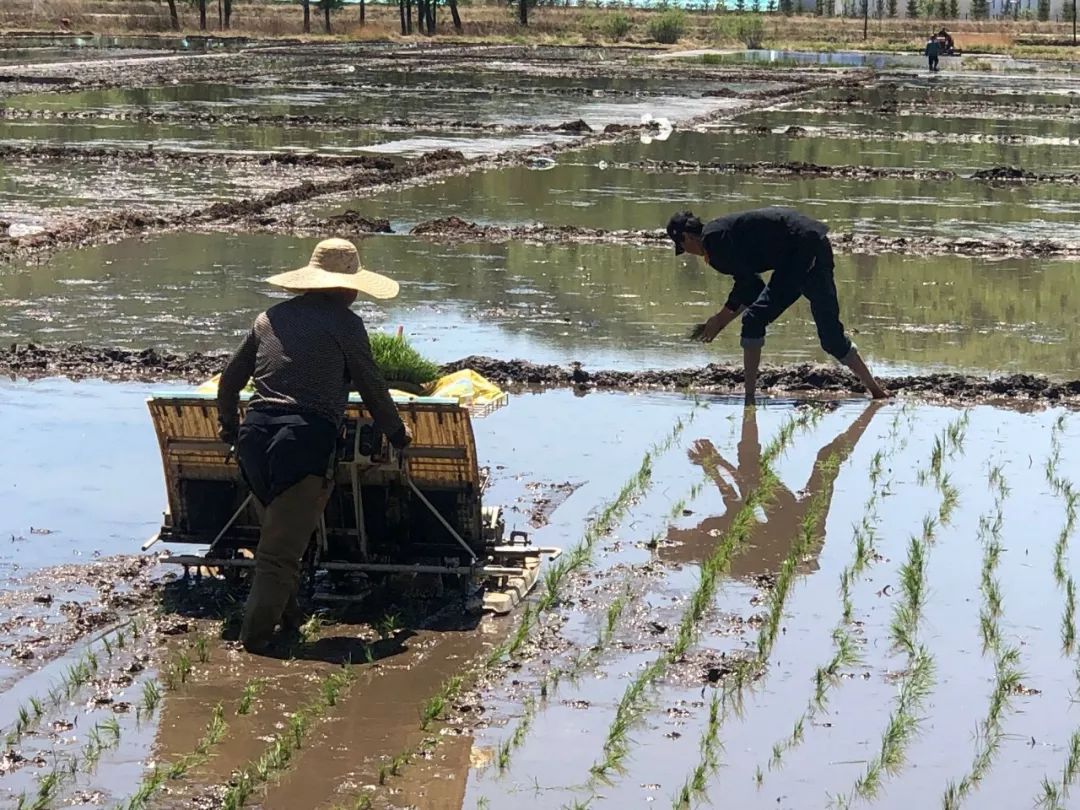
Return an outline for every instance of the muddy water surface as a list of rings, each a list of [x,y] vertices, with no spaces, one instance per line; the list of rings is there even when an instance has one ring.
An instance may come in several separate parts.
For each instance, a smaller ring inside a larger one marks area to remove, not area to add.
[[[0,174],[0,220],[20,226],[54,227],[89,214],[99,216],[108,212],[139,211],[161,215],[180,210],[204,207],[214,202],[256,197],[313,179],[315,175],[327,179],[347,177],[349,168],[311,170],[307,168],[261,166],[251,163],[223,168],[200,167],[166,160],[158,162],[149,157],[142,162],[118,160],[98,161],[28,158],[19,162],[9,161]]]
[[[372,152],[413,157],[442,149],[459,151],[469,158],[518,149],[525,149],[545,144],[574,142],[575,137],[555,134],[459,135],[436,132],[367,128],[328,128],[313,130],[307,128],[256,125],[242,126],[209,126],[119,121],[0,121],[0,140],[10,143],[41,142],[58,145],[74,143],[91,146],[209,152],[311,152],[327,154],[358,154]]]
[[[167,149],[188,149],[206,151],[271,151],[295,149],[324,150],[328,152],[356,152],[367,146],[395,138],[394,134],[371,129],[330,129],[315,133],[307,129],[254,126],[208,126],[101,120],[93,121],[5,121],[0,124],[0,140],[7,142],[33,141],[54,144],[73,144],[128,147],[137,146]]]
[[[838,130],[834,127],[826,134],[812,133],[812,137],[795,138],[779,133],[749,136],[744,133],[727,132],[723,128],[707,131],[677,130],[665,141],[654,140],[645,146],[632,142],[594,148],[581,158],[589,162],[630,163],[646,160],[659,161],[690,161],[699,163],[771,161],[779,163],[797,161],[833,166],[845,165],[954,171],[968,173],[997,166],[1008,165],[1049,172],[1066,173],[1077,169],[1076,148],[1070,145],[1038,144],[1014,145],[995,143],[939,143],[900,140],[905,133],[901,129],[894,140],[858,142],[857,133],[849,133],[852,137],[834,137]]]
[[[629,565],[641,607],[603,650],[589,673],[541,700],[534,679],[570,657],[540,651],[542,665],[514,673],[488,729],[477,736],[477,748],[492,752],[510,739],[521,715],[522,690],[539,702],[531,723],[504,769],[492,764],[473,772],[465,807],[482,800],[492,807],[552,807],[588,799],[595,805],[629,806],[670,805],[702,756],[700,740],[713,690],[709,673],[728,655],[754,650],[770,591],[752,576],[773,572],[791,551],[792,515],[805,514],[811,499],[820,494],[826,506],[821,537],[799,561],[795,583],[783,607],[782,628],[761,678],[742,692],[742,712],[721,711],[717,771],[706,779],[705,796],[743,807],[818,807],[850,792],[877,752],[905,670],[904,656],[889,649],[890,622],[901,595],[899,572],[925,511],[938,519],[940,497],[917,473],[927,466],[934,437],[960,415],[952,409],[847,406],[796,438],[779,467],[779,492],[763,513],[703,629],[700,644],[649,689],[631,726],[623,768],[599,782],[588,767],[604,760],[603,742],[630,681],[670,645],[686,592],[696,584],[693,569],[723,539],[723,519],[754,486],[760,450],[785,414],[769,408],[747,418],[725,419],[723,407],[714,404],[685,431],[687,438],[673,454],[687,464],[680,475],[658,460],[664,494],[642,500],[596,560],[618,593]],[[997,510],[986,484],[987,466],[1000,464],[1011,493],[1002,503],[1001,555],[994,570],[1004,602],[1000,625],[1004,642],[1019,646],[1025,676],[1006,704],[1000,749],[972,802],[992,794],[1008,806],[1026,806],[1041,794],[1042,775],[1058,773],[1076,720],[1061,709],[1076,686],[1070,651],[1061,649],[1061,614],[1067,599],[1054,585],[1053,542],[1065,520],[1064,506],[1048,486],[1041,461],[1053,454],[1049,437],[1057,413],[1026,414],[980,408],[972,412],[964,443],[947,456],[943,467],[958,490],[957,503],[926,547],[926,601],[917,636],[936,663],[928,695],[918,708],[918,725],[901,749],[900,763],[880,791],[885,806],[938,803],[948,784],[967,773],[980,745],[970,731],[985,716],[993,681],[992,661],[980,642],[980,516]],[[857,662],[840,668],[830,682],[827,707],[804,717],[814,692],[814,672],[834,655],[832,632],[842,617],[836,583],[853,555],[852,532],[875,488],[873,561],[852,592]],[[634,539],[648,537],[653,521],[704,471],[706,486],[688,502],[658,553],[664,565],[659,577]],[[592,622],[568,621],[562,635],[581,644],[593,643],[607,600],[597,603]],[[841,465],[834,483],[828,483],[813,465],[830,457]],[[873,485],[866,474],[879,450],[884,455],[882,479]],[[1063,459],[1055,464],[1056,474],[1075,479],[1080,467]],[[1068,416],[1063,437],[1077,429]],[[801,717],[801,731],[793,743],[789,739]]]
[[[12,108],[76,112],[80,115],[143,112],[167,115],[171,113],[199,113],[268,116],[278,115],[353,118],[362,120],[459,121],[499,124],[554,124],[581,118],[596,129],[612,123],[636,123],[644,113],[682,118],[705,114],[721,105],[720,100],[684,97],[671,88],[668,95],[651,94],[641,98],[618,95],[606,101],[601,90],[597,99],[545,93],[541,82],[533,93],[494,89],[481,91],[432,91],[420,86],[376,90],[369,87],[328,86],[306,86],[238,87],[234,85],[206,84],[136,90],[90,91],[62,96],[26,96],[7,99],[5,103]]]
[[[31,384],[0,383],[0,441],[5,448],[5,462],[0,469],[0,569],[7,576],[20,576],[41,567],[88,562],[99,557],[132,552],[157,530],[165,494],[160,462],[156,457],[157,444],[143,404],[151,389],[139,386],[118,386],[92,382],[76,385],[58,379]]]
[[[379,236],[362,242],[364,259],[402,282],[402,295],[387,306],[364,305],[360,310],[372,328],[390,329],[401,323],[424,352],[442,362],[477,353],[561,363],[577,359],[595,368],[646,368],[738,359],[736,327],[709,348],[687,343],[685,333],[725,301],[731,282],[699,263],[675,260],[666,249],[611,245],[441,244],[411,237]],[[262,281],[269,273],[306,262],[314,240],[268,235],[178,234],[56,254],[45,265],[10,269],[0,277],[0,338],[6,340],[200,350],[230,350],[258,313],[283,297]],[[1075,263],[1012,259],[839,255],[836,274],[845,320],[866,355],[893,369],[1012,371],[1073,375],[1080,362],[1073,347],[1080,344],[1069,298]],[[769,331],[768,361],[823,360],[806,303],[801,301]]]
[[[48,760],[33,762],[38,751],[63,758],[79,751],[91,726],[115,714],[121,722],[121,746],[105,752],[95,767],[64,781],[59,793],[67,802],[82,792],[100,791],[111,804],[132,793],[148,762],[174,763],[197,748],[215,706],[220,705],[227,728],[208,761],[195,763],[184,778],[169,781],[160,806],[178,807],[219,795],[233,772],[258,759],[285,716],[319,696],[318,680],[352,657],[357,681],[313,728],[293,763],[259,804],[270,807],[327,807],[380,784],[379,767],[438,732],[418,728],[419,709],[449,676],[467,669],[508,631],[510,621],[455,617],[455,611],[418,623],[399,618],[399,628],[380,641],[367,623],[347,620],[324,627],[316,641],[297,650],[295,661],[256,660],[217,640],[214,619],[233,611],[208,582],[169,584],[161,594],[164,608],[148,659],[136,659],[133,640],[105,655],[100,641],[91,642],[104,683],[80,693],[80,698],[106,687],[115,672],[129,675],[109,690],[110,701],[81,714],[83,722],[59,736],[47,732],[55,714],[49,710],[44,729],[21,736],[20,749],[28,759],[3,784],[6,797],[35,786],[34,778],[48,772]],[[612,492],[611,468],[635,465],[642,447],[692,408],[682,397],[609,395],[578,397],[567,391],[514,398],[513,405],[474,423],[483,463],[493,476],[484,502],[504,506],[508,528],[531,531],[536,543],[562,546],[576,535],[597,502]],[[103,454],[95,441],[110,442],[116,464],[92,469],[93,480],[60,481],[67,499],[56,506],[79,520],[79,529],[64,521],[54,524],[58,533],[40,539],[71,547],[74,535],[108,538],[95,546],[106,553],[133,553],[144,534],[139,521],[117,530],[115,504],[104,505],[101,491],[124,492],[126,508],[153,520],[162,494],[158,456],[144,411],[145,388],[45,383],[10,387],[37,414],[19,439],[4,437],[22,456],[47,459],[49,467],[24,466],[17,484],[23,489],[56,485],[57,453],[67,449],[66,433],[34,427],[72,422],[98,438],[81,446],[84,457]],[[465,792],[467,754],[456,762],[457,781],[448,772],[438,784],[422,788],[423,806],[457,806]],[[35,672],[32,663],[17,673],[10,708],[43,695],[57,679],[57,666]],[[546,526],[535,528],[537,495],[553,485],[574,487],[571,497],[548,514]],[[165,696],[159,707],[139,723],[133,715],[146,679],[155,680]],[[193,663],[192,671],[181,683],[169,683],[164,673],[183,652]],[[256,679],[263,681],[249,713],[237,714],[243,690]],[[552,431],[521,430],[544,417]],[[9,581],[17,582],[29,572],[25,566],[12,571]],[[210,640],[201,653],[194,644],[200,633]],[[128,668],[131,660],[144,660],[139,670]],[[34,519],[19,501],[24,520]],[[370,649],[374,663],[361,664]]]
[[[574,165],[569,157],[543,173],[525,167],[491,170],[427,186],[418,186],[362,199],[349,199],[342,207],[411,224],[453,213],[470,221],[517,224],[534,222],[610,229],[661,228],[677,208],[689,208],[707,217],[771,205],[793,206],[828,223],[832,229],[892,235],[943,235],[979,238],[1079,238],[1074,226],[1080,209],[1080,186],[999,187],[977,182],[890,179],[861,180],[836,178],[753,177],[737,174],[696,174],[656,173],[591,164]],[[650,156],[651,145],[642,147],[642,156]]]
[[[1034,115],[1003,116],[1000,111],[991,110],[981,114],[953,114],[943,110],[939,114],[901,113],[864,108],[822,111],[810,102],[804,106],[751,113],[741,119],[746,125],[771,127],[790,126],[843,126],[856,129],[870,129],[885,128],[913,133],[938,133],[992,136],[1034,136],[1064,138],[1080,137],[1080,124],[1065,111],[1057,118],[1047,120]]]

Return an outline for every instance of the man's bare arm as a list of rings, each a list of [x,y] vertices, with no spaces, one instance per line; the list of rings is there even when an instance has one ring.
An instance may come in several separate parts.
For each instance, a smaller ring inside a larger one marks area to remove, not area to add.
[[[709,343],[713,341],[717,335],[733,321],[746,308],[742,306],[735,310],[730,309],[726,304],[721,310],[706,321],[704,328],[699,338],[701,342]]]

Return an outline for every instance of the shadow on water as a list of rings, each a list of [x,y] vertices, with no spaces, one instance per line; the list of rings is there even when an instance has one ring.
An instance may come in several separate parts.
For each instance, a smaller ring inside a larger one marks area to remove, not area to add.
[[[263,657],[285,660],[318,661],[332,664],[371,663],[398,656],[408,650],[410,641],[422,631],[445,633],[469,633],[476,630],[481,620],[480,614],[464,610],[463,592],[449,589],[432,597],[420,594],[399,582],[386,582],[367,593],[361,601],[324,607],[304,596],[300,603],[311,620],[311,640],[305,639],[304,632],[282,633]],[[169,615],[198,620],[222,621],[221,637],[228,642],[238,640],[247,592],[246,582],[205,577],[181,578],[165,583],[160,592],[160,608]]]
[[[813,523],[814,536],[824,537],[824,529],[831,507],[834,487],[840,467],[853,451],[883,403],[876,401],[870,403],[847,429],[819,449],[807,484],[800,492],[793,492],[781,481],[777,482],[770,502],[759,517],[763,524],[755,535],[754,547],[746,553],[735,556],[731,564],[730,575],[745,578],[777,572],[818,497],[823,498],[823,507]],[[725,508],[723,514],[705,519],[693,528],[670,528],[667,539],[674,544],[659,551],[661,559],[687,564],[699,564],[709,556],[719,539],[729,530],[747,494],[758,489],[764,472],[756,408],[747,408],[744,412],[736,463],[728,462],[708,438],[697,440],[688,452],[690,462],[703,469],[719,491]],[[821,543],[815,543],[809,556],[802,562],[811,570],[817,570]]]

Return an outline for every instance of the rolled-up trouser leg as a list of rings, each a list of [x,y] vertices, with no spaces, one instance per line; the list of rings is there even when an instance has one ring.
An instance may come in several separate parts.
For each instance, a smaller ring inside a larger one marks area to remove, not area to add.
[[[274,499],[264,510],[252,586],[247,600],[241,632],[241,640],[246,648],[257,650],[269,641],[284,612],[296,595],[299,585],[302,558],[329,497],[331,484],[322,476],[308,476]]]
[[[767,326],[772,323],[800,297],[806,270],[813,260],[812,255],[806,255],[804,260],[797,257],[793,267],[775,270],[759,296],[744,312],[742,317],[741,344],[743,348],[756,348],[764,345]]]
[[[823,239],[815,263],[807,277],[803,289],[803,293],[809,301],[822,349],[841,362],[846,360],[853,348],[853,344],[846,334],[844,326],[840,319],[838,298],[834,278],[834,261],[831,246],[827,239]]]

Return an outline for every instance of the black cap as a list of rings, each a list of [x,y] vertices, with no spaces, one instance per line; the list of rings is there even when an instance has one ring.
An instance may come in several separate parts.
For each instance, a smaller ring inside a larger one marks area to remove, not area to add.
[[[674,243],[676,256],[684,253],[683,237],[685,233],[700,234],[703,227],[701,221],[689,211],[675,213],[669,220],[666,230],[667,234]]]

